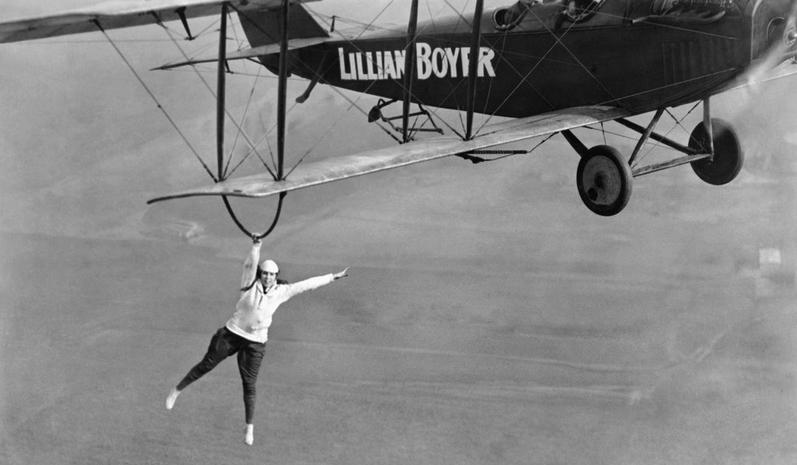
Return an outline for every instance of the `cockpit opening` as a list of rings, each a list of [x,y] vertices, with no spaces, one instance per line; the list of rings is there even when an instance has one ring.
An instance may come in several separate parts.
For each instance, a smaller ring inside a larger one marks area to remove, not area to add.
[[[519,0],[514,4],[504,8],[497,8],[493,14],[493,20],[496,30],[508,32],[532,17],[549,18],[553,15],[557,17],[555,24],[557,28],[563,24],[585,23],[594,17],[608,0]],[[649,0],[649,10],[640,17],[627,18],[630,22],[655,21],[684,24],[689,23],[711,23],[729,15],[741,14],[749,0]]]
[[[718,21],[727,15],[741,14],[744,0],[654,0],[652,6],[650,15],[640,18],[635,18],[633,22],[649,21],[672,24],[705,24]]]
[[[550,6],[559,5],[560,11],[560,22],[567,21],[573,23],[583,22],[591,18],[600,7],[607,0],[519,0],[512,6],[505,8],[499,8],[494,12],[493,19],[496,29],[504,31],[510,30],[514,28],[523,21],[523,20],[532,9],[540,5]]]

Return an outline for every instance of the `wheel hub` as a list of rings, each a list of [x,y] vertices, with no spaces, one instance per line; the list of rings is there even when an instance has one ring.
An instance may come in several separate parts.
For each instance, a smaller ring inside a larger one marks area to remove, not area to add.
[[[577,172],[577,181],[579,194],[587,207],[595,213],[604,216],[612,216],[622,211],[627,204],[631,194],[632,186],[632,174],[627,162],[615,149],[609,146],[601,145],[594,147],[587,151],[580,161]]]
[[[589,160],[584,171],[584,179],[590,181],[584,187],[590,200],[601,205],[607,205],[616,201],[620,195],[622,181],[621,176],[617,167],[608,157],[596,156]]]

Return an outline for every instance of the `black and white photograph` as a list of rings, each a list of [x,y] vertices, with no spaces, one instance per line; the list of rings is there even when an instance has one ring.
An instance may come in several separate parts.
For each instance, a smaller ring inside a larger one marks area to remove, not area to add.
[[[0,21],[0,463],[11,465],[117,464],[442,465],[793,465],[797,458],[797,0],[61,0],[54,2],[4,0]]]

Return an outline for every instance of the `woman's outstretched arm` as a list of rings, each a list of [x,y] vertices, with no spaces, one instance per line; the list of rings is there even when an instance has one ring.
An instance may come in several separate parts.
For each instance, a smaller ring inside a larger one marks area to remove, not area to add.
[[[255,237],[249,254],[245,260],[243,265],[243,269],[241,281],[241,288],[244,289],[250,286],[256,278],[256,272],[260,254],[261,241]]]

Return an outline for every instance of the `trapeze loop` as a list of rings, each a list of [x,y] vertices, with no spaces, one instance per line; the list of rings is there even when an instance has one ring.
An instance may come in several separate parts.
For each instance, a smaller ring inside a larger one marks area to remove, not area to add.
[[[248,237],[253,238],[262,239],[268,236],[275,228],[279,220],[286,192],[279,193],[277,208],[270,226],[262,233],[251,232],[238,218],[227,196],[222,196],[222,199],[229,215],[238,228]]]

